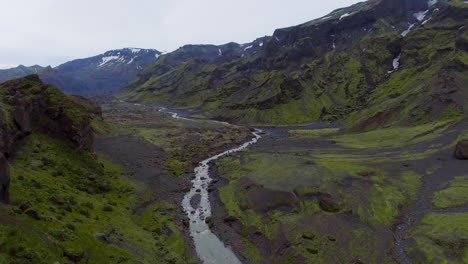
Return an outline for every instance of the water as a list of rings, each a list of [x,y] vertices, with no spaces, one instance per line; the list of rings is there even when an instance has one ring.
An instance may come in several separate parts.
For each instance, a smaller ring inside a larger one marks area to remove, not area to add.
[[[241,264],[241,262],[229,247],[225,246],[223,242],[211,231],[208,225],[204,220],[212,215],[208,189],[212,179],[209,175],[209,163],[222,157],[245,149],[249,146],[258,142],[260,138],[261,129],[253,131],[254,138],[240,146],[221,153],[202,161],[198,167],[194,169],[195,174],[195,178],[192,182],[192,188],[185,196],[182,202],[182,206],[190,221],[190,233],[193,239],[197,255],[204,264]],[[181,116],[178,113],[172,112],[165,108],[161,107],[157,110],[170,115],[173,119],[192,120]],[[197,208],[192,208],[191,201],[195,195],[200,195],[200,202]],[[225,122],[219,122],[226,124]]]
[[[192,189],[187,193],[182,202],[183,208],[190,220],[190,232],[193,239],[198,257],[206,264],[241,264],[239,260],[230,248],[225,246],[221,240],[216,235],[212,233],[205,221],[206,217],[211,217],[211,208],[208,189],[209,185],[212,180],[209,175],[209,163],[215,160],[232,153],[244,150],[249,146],[256,143],[261,137],[259,134],[261,130],[257,130],[253,133],[254,138],[240,146],[229,150],[202,161],[199,167],[195,168],[195,178],[192,182]],[[198,194],[202,197],[201,198],[198,208],[193,208],[190,202],[193,197]]]

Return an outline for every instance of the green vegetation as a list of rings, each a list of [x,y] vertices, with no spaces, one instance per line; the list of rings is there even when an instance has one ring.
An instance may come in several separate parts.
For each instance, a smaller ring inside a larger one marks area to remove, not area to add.
[[[415,239],[417,246],[411,250],[410,254],[414,254],[415,263],[468,263],[468,249],[466,245],[466,242],[468,238],[468,213],[438,214],[432,213],[425,216],[420,225],[411,233],[411,237]]]
[[[243,224],[243,232],[247,233],[251,230],[258,230],[274,243],[284,234],[294,246],[294,251],[283,256],[274,256],[275,261],[282,260],[286,263],[297,261],[302,258],[319,263],[346,262],[351,260],[346,250],[354,252],[361,260],[373,263],[385,263],[390,261],[381,253],[393,240],[392,236],[383,236],[379,233],[391,227],[402,213],[418,196],[422,176],[408,169],[399,174],[390,174],[387,170],[393,165],[385,165],[387,161],[360,154],[348,154],[344,160],[339,158],[340,149],[333,146],[323,149],[315,148],[312,152],[307,146],[299,147],[289,147],[284,141],[278,146],[268,146],[268,149],[253,150],[221,159],[217,163],[219,175],[229,180],[229,184],[220,188],[220,197],[230,215],[238,218]],[[312,241],[301,237],[308,232],[314,233]],[[310,134],[327,138],[326,134],[319,130],[316,134],[312,131]],[[325,204],[323,194],[329,195],[332,199]],[[370,252],[368,248],[375,248],[376,252]],[[293,228],[285,230],[285,225]],[[330,236],[338,242],[331,241]],[[331,154],[323,155],[324,151]]]
[[[141,203],[135,192],[139,186],[122,178],[123,170],[103,160],[98,161],[92,153],[85,151],[76,151],[70,143],[35,132],[22,143],[17,153],[17,159],[11,166],[12,181],[11,190],[12,206],[2,206],[0,213],[1,224],[0,229],[1,260],[6,263],[49,263],[70,261],[84,263],[153,263],[153,259],[158,259],[163,263],[176,263],[197,262],[185,255],[185,243],[178,228],[173,222],[175,208],[163,202],[144,210],[143,215],[134,215],[133,210]]]
[[[464,176],[462,177],[458,177],[447,186],[448,187],[435,193],[433,202],[436,208],[440,209],[464,206],[468,204],[468,176]]]
[[[463,118],[466,114],[467,104],[467,95],[463,85],[467,80],[465,67],[468,56],[460,44],[467,41],[466,30],[457,30],[467,26],[463,18],[467,5],[457,0],[448,5],[441,5],[424,25],[419,24],[403,39],[400,33],[407,28],[405,17],[397,12],[385,13],[371,25],[357,24],[319,43],[314,40],[328,37],[324,30],[346,13],[353,14],[343,19],[352,19],[356,16],[367,16],[368,12],[384,2],[366,2],[344,9],[337,10],[324,19],[319,19],[294,27],[278,30],[295,41],[286,40],[278,48],[274,37],[264,39],[265,45],[247,56],[242,47],[234,45],[221,48],[236,56],[219,58],[217,46],[187,46],[167,55],[143,71],[120,97],[145,102],[170,104],[174,107],[196,109],[208,117],[220,118],[242,123],[259,125],[272,124],[276,125],[308,123],[314,121],[330,121],[339,120],[358,131],[367,131],[377,128],[419,125]],[[398,70],[393,69],[392,62],[400,53],[400,65]],[[348,32],[364,29],[366,33],[355,35]]]
[[[359,133],[355,134],[351,133],[339,136],[333,137],[339,144],[347,147],[359,149],[376,148],[402,147],[434,139],[440,136],[449,128],[452,123],[451,121],[441,121],[443,122],[433,123],[423,125],[407,127],[397,127],[378,129],[363,133]]]
[[[315,138],[324,136],[328,136],[332,134],[336,134],[339,130],[338,128],[327,128],[323,129],[317,129],[305,130],[307,129],[301,130],[289,130],[288,132],[290,137],[307,138]]]

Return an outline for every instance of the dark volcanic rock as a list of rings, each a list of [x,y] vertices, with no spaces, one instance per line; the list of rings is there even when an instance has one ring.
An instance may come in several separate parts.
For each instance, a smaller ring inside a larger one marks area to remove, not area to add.
[[[456,159],[463,160],[468,160],[468,140],[463,140],[459,142],[458,142],[455,149],[454,155]]]
[[[340,210],[340,206],[338,202],[330,195],[326,194],[323,194],[318,196],[319,204],[320,208],[325,211],[328,212],[337,212]]]
[[[33,219],[40,220],[41,218],[37,210],[33,208],[31,208],[25,211],[25,213],[29,216],[33,218]]]

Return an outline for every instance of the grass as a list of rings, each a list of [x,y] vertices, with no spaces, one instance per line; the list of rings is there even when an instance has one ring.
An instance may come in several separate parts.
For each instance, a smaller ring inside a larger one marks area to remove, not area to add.
[[[325,129],[299,130],[289,130],[288,132],[290,137],[307,138],[314,138],[326,136],[329,136],[333,134],[335,134],[341,129],[335,128],[323,128]]]
[[[358,149],[381,148],[400,147],[415,144],[434,139],[442,135],[445,130],[450,126],[451,121],[441,121],[443,122],[432,123],[423,125],[408,127],[395,127],[382,129],[378,129],[367,132],[356,134],[349,134],[333,137],[340,145],[347,147]]]
[[[433,201],[434,206],[438,209],[450,208],[463,206],[468,204],[468,176],[464,176],[462,177],[458,177],[449,184],[446,188],[435,193]]]
[[[174,208],[162,202],[155,207],[147,208],[141,216],[133,215],[133,209],[141,203],[135,192],[137,185],[120,177],[123,173],[122,169],[85,151],[77,151],[67,142],[49,137],[35,132],[22,143],[17,153],[17,157],[11,168],[12,183],[11,190],[12,206],[2,206],[0,213],[2,224],[0,228],[0,243],[2,250],[0,257],[6,263],[65,263],[71,259],[84,259],[90,263],[152,263],[154,259],[158,259],[163,263],[193,262],[194,260],[185,255],[186,246],[179,229],[174,224]],[[38,221],[23,212],[35,210],[40,217]],[[162,232],[153,232],[156,225]],[[99,239],[98,235],[105,238],[106,240]]]
[[[415,238],[416,242],[417,248],[413,248],[410,253],[415,255],[413,263],[438,263],[447,264],[468,263],[468,248],[465,246],[468,239],[468,213],[438,214],[432,213],[425,216],[422,221],[418,226],[411,234],[411,238]]]

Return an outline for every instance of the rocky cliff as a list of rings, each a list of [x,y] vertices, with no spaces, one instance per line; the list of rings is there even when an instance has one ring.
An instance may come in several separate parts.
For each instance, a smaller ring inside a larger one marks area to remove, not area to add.
[[[6,82],[0,85],[0,201],[9,202],[9,185],[10,179],[8,169],[8,160],[13,157],[17,143],[22,139],[37,130],[57,137],[65,139],[73,143],[77,149],[90,149],[93,137],[93,131],[90,124],[92,113],[100,114],[90,103],[84,104],[85,99],[69,97],[64,94],[53,86],[44,84],[40,79],[38,75],[31,75],[26,77]]]

